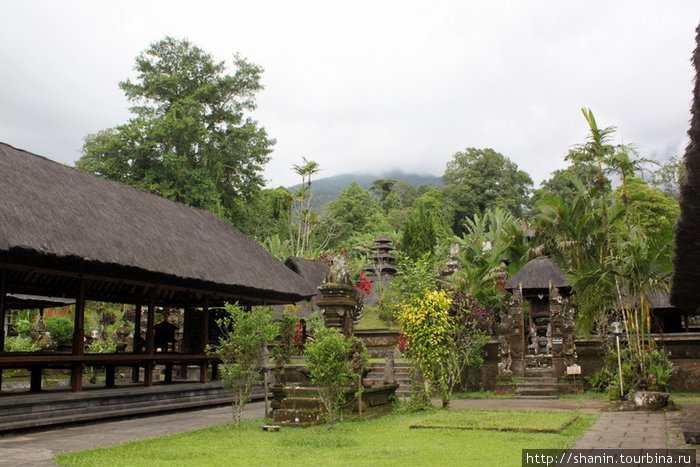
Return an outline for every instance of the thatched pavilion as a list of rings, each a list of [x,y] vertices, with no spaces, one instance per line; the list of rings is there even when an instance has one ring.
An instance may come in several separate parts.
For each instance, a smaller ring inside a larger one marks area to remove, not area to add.
[[[204,348],[208,341],[210,308],[237,301],[244,305],[293,303],[313,296],[316,289],[228,223],[210,213],[181,204],[71,168],[34,154],[0,143],[0,288],[0,322],[4,321],[8,293],[69,298],[75,300],[75,322],[72,351],[68,354],[44,353],[21,354],[0,352],[0,368],[28,368],[32,370],[32,390],[41,390],[41,371],[45,368],[67,368],[71,370],[71,390],[81,392],[84,366],[106,366],[107,386],[114,385],[114,368],[118,366],[145,367],[144,386],[153,385],[153,369],[156,364],[198,364],[201,369],[201,383],[207,380],[207,367],[214,358],[206,354]],[[142,305],[147,314],[146,339],[133,353],[86,354],[84,350],[84,323],[85,299],[136,305],[137,337]],[[183,353],[158,353],[154,347],[155,306],[185,308],[185,325],[191,342]],[[0,334],[0,350],[3,349],[4,334]]]
[[[684,158],[687,171],[687,178],[681,187],[680,194],[680,215],[675,228],[675,239],[673,265],[674,269],[672,277],[670,299],[672,304],[688,313],[700,314],[700,156],[700,25],[696,30],[696,47],[692,60],[696,73],[693,105],[691,111],[691,125],[688,131],[689,141]]]

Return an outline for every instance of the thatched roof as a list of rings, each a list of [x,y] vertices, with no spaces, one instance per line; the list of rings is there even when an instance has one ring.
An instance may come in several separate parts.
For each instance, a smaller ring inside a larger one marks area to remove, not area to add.
[[[290,257],[285,260],[284,264],[290,269],[298,274],[303,278],[316,290],[330,274],[330,267],[323,262],[311,260],[299,257]]]
[[[561,269],[551,260],[545,257],[537,257],[527,263],[511,278],[506,283],[505,288],[512,291],[522,285],[522,290],[549,290],[549,283],[563,291],[569,289],[570,287]]]
[[[694,98],[691,114],[691,123],[688,131],[689,141],[684,157],[687,171],[687,178],[680,190],[680,215],[675,227],[675,239],[673,263],[674,271],[671,280],[671,303],[684,310],[691,313],[700,313],[700,156],[700,25],[696,30],[696,48],[692,59],[696,72],[694,91]]]
[[[21,294],[7,294],[5,302],[5,309],[25,309],[48,308],[57,308],[76,304],[74,299],[59,297],[51,297],[31,295]]]
[[[32,268],[40,268],[47,277],[54,271],[60,276],[75,279],[83,277],[96,283],[105,278],[112,281],[108,286],[88,286],[88,298],[133,303],[143,291],[139,284],[158,287],[171,287],[170,292],[162,297],[164,301],[191,300],[192,295],[204,296],[214,293],[220,300],[239,297],[246,303],[289,303],[313,295],[315,291],[309,284],[227,222],[210,213],[178,203],[68,167],[37,155],[0,143],[0,267],[8,270],[8,292],[61,296],[75,286],[69,281],[52,283],[32,276]]]
[[[321,262],[298,257],[290,257],[285,260],[285,265],[298,274],[305,280],[318,292],[318,289],[330,275],[330,267],[326,264]],[[295,304],[301,307],[296,314],[298,318],[307,318],[317,309],[316,302],[320,295],[316,295],[308,301],[300,301]],[[274,311],[276,318],[280,319],[285,309],[281,306],[275,306]]]

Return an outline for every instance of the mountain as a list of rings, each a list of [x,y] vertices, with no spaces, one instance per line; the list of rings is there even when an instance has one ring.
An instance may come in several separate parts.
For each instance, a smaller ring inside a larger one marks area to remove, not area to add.
[[[376,174],[343,174],[317,179],[312,179],[311,193],[312,195],[312,209],[318,212],[322,211],[323,206],[337,198],[341,190],[347,187],[353,182],[357,182],[363,189],[367,189],[371,186],[373,181],[379,179],[394,179],[398,181],[404,182],[416,188],[423,186],[428,186],[442,188],[444,184],[441,177],[432,175],[407,174],[397,170],[393,171]],[[300,184],[287,188],[294,193],[302,186]]]

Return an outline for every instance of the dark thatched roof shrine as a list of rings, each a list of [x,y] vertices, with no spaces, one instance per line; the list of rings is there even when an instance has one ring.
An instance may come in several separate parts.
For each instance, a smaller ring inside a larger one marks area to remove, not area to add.
[[[562,270],[551,260],[545,257],[537,257],[527,263],[511,278],[506,283],[505,288],[512,291],[522,285],[522,290],[549,290],[550,283],[564,292],[571,289]]]
[[[285,265],[305,279],[310,285],[316,289],[330,276],[330,267],[323,262],[311,260],[299,257],[288,257],[284,263]]]
[[[675,227],[675,239],[673,263],[674,271],[671,280],[671,289],[670,293],[671,303],[689,313],[700,313],[700,25],[696,30],[696,48],[693,55],[692,61],[696,71],[693,106],[691,112],[691,124],[688,132],[689,142],[684,156],[687,172],[687,178],[680,190],[680,215]]]
[[[158,302],[163,305],[193,305],[206,296],[212,305],[238,299],[243,303],[291,303],[314,295],[316,289],[227,222],[208,212],[178,203],[68,167],[37,155],[0,143],[0,268],[7,271],[7,293],[59,296],[76,289],[76,281],[88,280],[87,299],[142,304],[147,288],[158,290]]]

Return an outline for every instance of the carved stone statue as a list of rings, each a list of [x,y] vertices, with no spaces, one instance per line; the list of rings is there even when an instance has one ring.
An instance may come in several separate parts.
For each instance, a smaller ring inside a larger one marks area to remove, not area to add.
[[[512,358],[511,354],[510,347],[505,336],[499,336],[499,355],[498,372],[498,376],[504,378],[509,378],[513,376],[513,373],[511,368],[512,364]]]
[[[33,343],[39,345],[42,349],[47,350],[55,350],[57,347],[57,343],[51,338],[46,325],[41,316],[39,316],[37,320],[30,328],[30,337]]]
[[[384,375],[383,382],[386,386],[386,384],[396,384],[395,373],[395,367],[394,352],[388,352],[385,358]]]
[[[285,367],[285,359],[283,355],[278,354],[275,358],[274,377],[275,379],[274,386],[283,386],[286,384]]]

